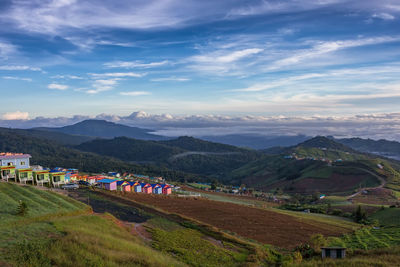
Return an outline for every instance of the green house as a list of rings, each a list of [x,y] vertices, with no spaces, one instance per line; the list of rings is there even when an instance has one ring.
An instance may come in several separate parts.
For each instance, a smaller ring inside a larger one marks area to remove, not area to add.
[[[0,166],[0,176],[1,180],[4,180],[8,182],[9,179],[14,179],[16,178],[15,167],[16,166]]]
[[[50,175],[48,170],[39,170],[37,171],[33,171],[33,173],[34,181],[36,185],[40,185],[44,186],[45,183],[49,184],[50,182]]]
[[[65,172],[57,171],[51,171],[49,172],[51,185],[55,187],[59,187],[61,185],[65,184]]]
[[[17,169],[16,172],[17,176],[17,180],[21,183],[27,184],[25,183],[29,182],[33,183],[33,172],[31,168],[25,168],[23,169]]]

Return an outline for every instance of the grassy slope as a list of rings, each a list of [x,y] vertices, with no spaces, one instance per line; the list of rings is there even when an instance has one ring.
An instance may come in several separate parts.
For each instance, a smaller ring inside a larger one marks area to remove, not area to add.
[[[42,191],[30,186],[22,187],[14,184],[0,183],[0,219],[2,223],[0,227],[0,265],[8,263],[18,266],[48,266],[52,265],[65,266],[129,266],[136,265],[159,266],[182,266],[183,264],[146,246],[134,236],[128,233],[128,230],[118,225],[114,217],[110,215],[102,217],[90,214],[87,206],[72,199],[50,192]],[[26,216],[22,217],[15,215],[19,199],[25,201],[29,210]]]

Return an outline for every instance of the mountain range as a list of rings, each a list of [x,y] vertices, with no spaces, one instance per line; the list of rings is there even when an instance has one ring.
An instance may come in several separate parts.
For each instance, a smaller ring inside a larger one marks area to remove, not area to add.
[[[384,140],[375,141],[356,138],[348,139],[340,139],[318,136],[290,146],[276,147],[260,150],[245,148],[184,136],[172,139],[151,134],[151,130],[121,125],[104,121],[88,120],[69,126],[57,128],[37,128],[25,130],[0,128],[0,150],[5,151],[31,153],[33,157],[33,163],[51,167],[60,166],[77,168],[85,172],[125,171],[138,172],[153,175],[163,175],[172,180],[185,180],[208,181],[215,179],[228,184],[243,184],[258,189],[269,191],[279,188],[287,192],[308,193],[316,190],[339,193],[350,192],[360,187],[377,186],[384,181],[389,186],[400,186],[399,163],[375,154],[377,150],[395,153],[398,143]],[[306,139],[303,135],[298,139]]]

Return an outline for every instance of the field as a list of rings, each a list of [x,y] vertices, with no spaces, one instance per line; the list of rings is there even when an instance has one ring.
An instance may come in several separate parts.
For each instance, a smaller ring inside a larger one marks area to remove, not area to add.
[[[395,226],[400,227],[400,208],[385,208],[384,210],[380,210],[371,216],[371,218],[376,219],[378,220],[380,225],[387,226]]]
[[[89,207],[79,202],[52,192],[39,190],[31,186],[22,186],[9,183],[0,183],[0,247],[0,266],[7,266],[130,266],[134,265],[157,266],[186,266],[168,255],[159,252],[144,244],[139,238],[129,233],[129,229],[121,225],[112,215],[96,215],[92,213]],[[24,201],[29,209],[25,216],[16,215],[17,206],[20,200]]]
[[[382,205],[390,205],[394,204],[398,201],[398,197],[396,195],[392,190],[384,188],[377,188],[373,189],[367,190],[366,191],[358,195],[353,198],[353,201],[359,203],[371,204]]]
[[[216,227],[223,230],[234,233],[240,236],[257,241],[262,243],[290,249],[302,243],[307,242],[312,234],[321,233],[327,236],[336,236],[351,231],[350,227],[338,224],[327,224],[312,220],[312,218],[302,218],[269,210],[250,207],[224,202],[213,201],[201,198],[196,199],[190,198],[169,197],[140,194],[127,194],[124,196],[137,202],[160,208],[165,211],[182,215]]]

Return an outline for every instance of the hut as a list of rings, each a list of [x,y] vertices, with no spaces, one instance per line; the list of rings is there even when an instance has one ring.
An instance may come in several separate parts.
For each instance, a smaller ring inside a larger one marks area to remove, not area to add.
[[[117,186],[118,190],[125,192],[130,192],[131,190],[131,186],[129,182],[125,181],[117,181]]]
[[[65,184],[65,172],[56,170],[52,170],[49,172],[51,184],[55,187],[59,187],[60,185]]]
[[[162,186],[161,184],[162,190],[162,194],[167,195],[171,194],[172,192],[172,188],[171,186],[167,184],[163,184]]]
[[[136,182],[130,182],[131,187],[131,191],[137,192],[138,193],[142,192],[142,187],[140,183]]]
[[[152,189],[152,193],[155,194],[162,194],[163,192],[161,185],[157,184],[151,184]]]
[[[152,192],[152,186],[150,184],[146,183],[142,183],[140,184],[141,186],[142,192],[147,194],[151,194]]]
[[[9,179],[14,179],[16,178],[15,167],[16,166],[0,166],[0,176],[1,180],[4,180],[8,182]]]
[[[16,169],[25,169],[30,167],[30,163],[29,161],[32,155],[20,153],[0,153],[0,166],[15,166]]]
[[[34,170],[33,172],[34,182],[38,185],[44,185],[44,183],[49,183],[50,181],[50,175],[48,170]]]
[[[346,254],[346,248],[340,247],[322,247],[321,250],[322,258],[331,258],[336,259],[345,258]]]
[[[16,170],[17,178],[20,183],[22,183],[27,184],[25,183],[29,182],[33,183],[33,178],[32,169],[30,168],[25,168],[23,169],[18,169]]]
[[[100,179],[102,180],[98,180],[97,183],[100,187],[106,190],[112,190],[110,191],[117,190],[117,180],[111,179]]]

